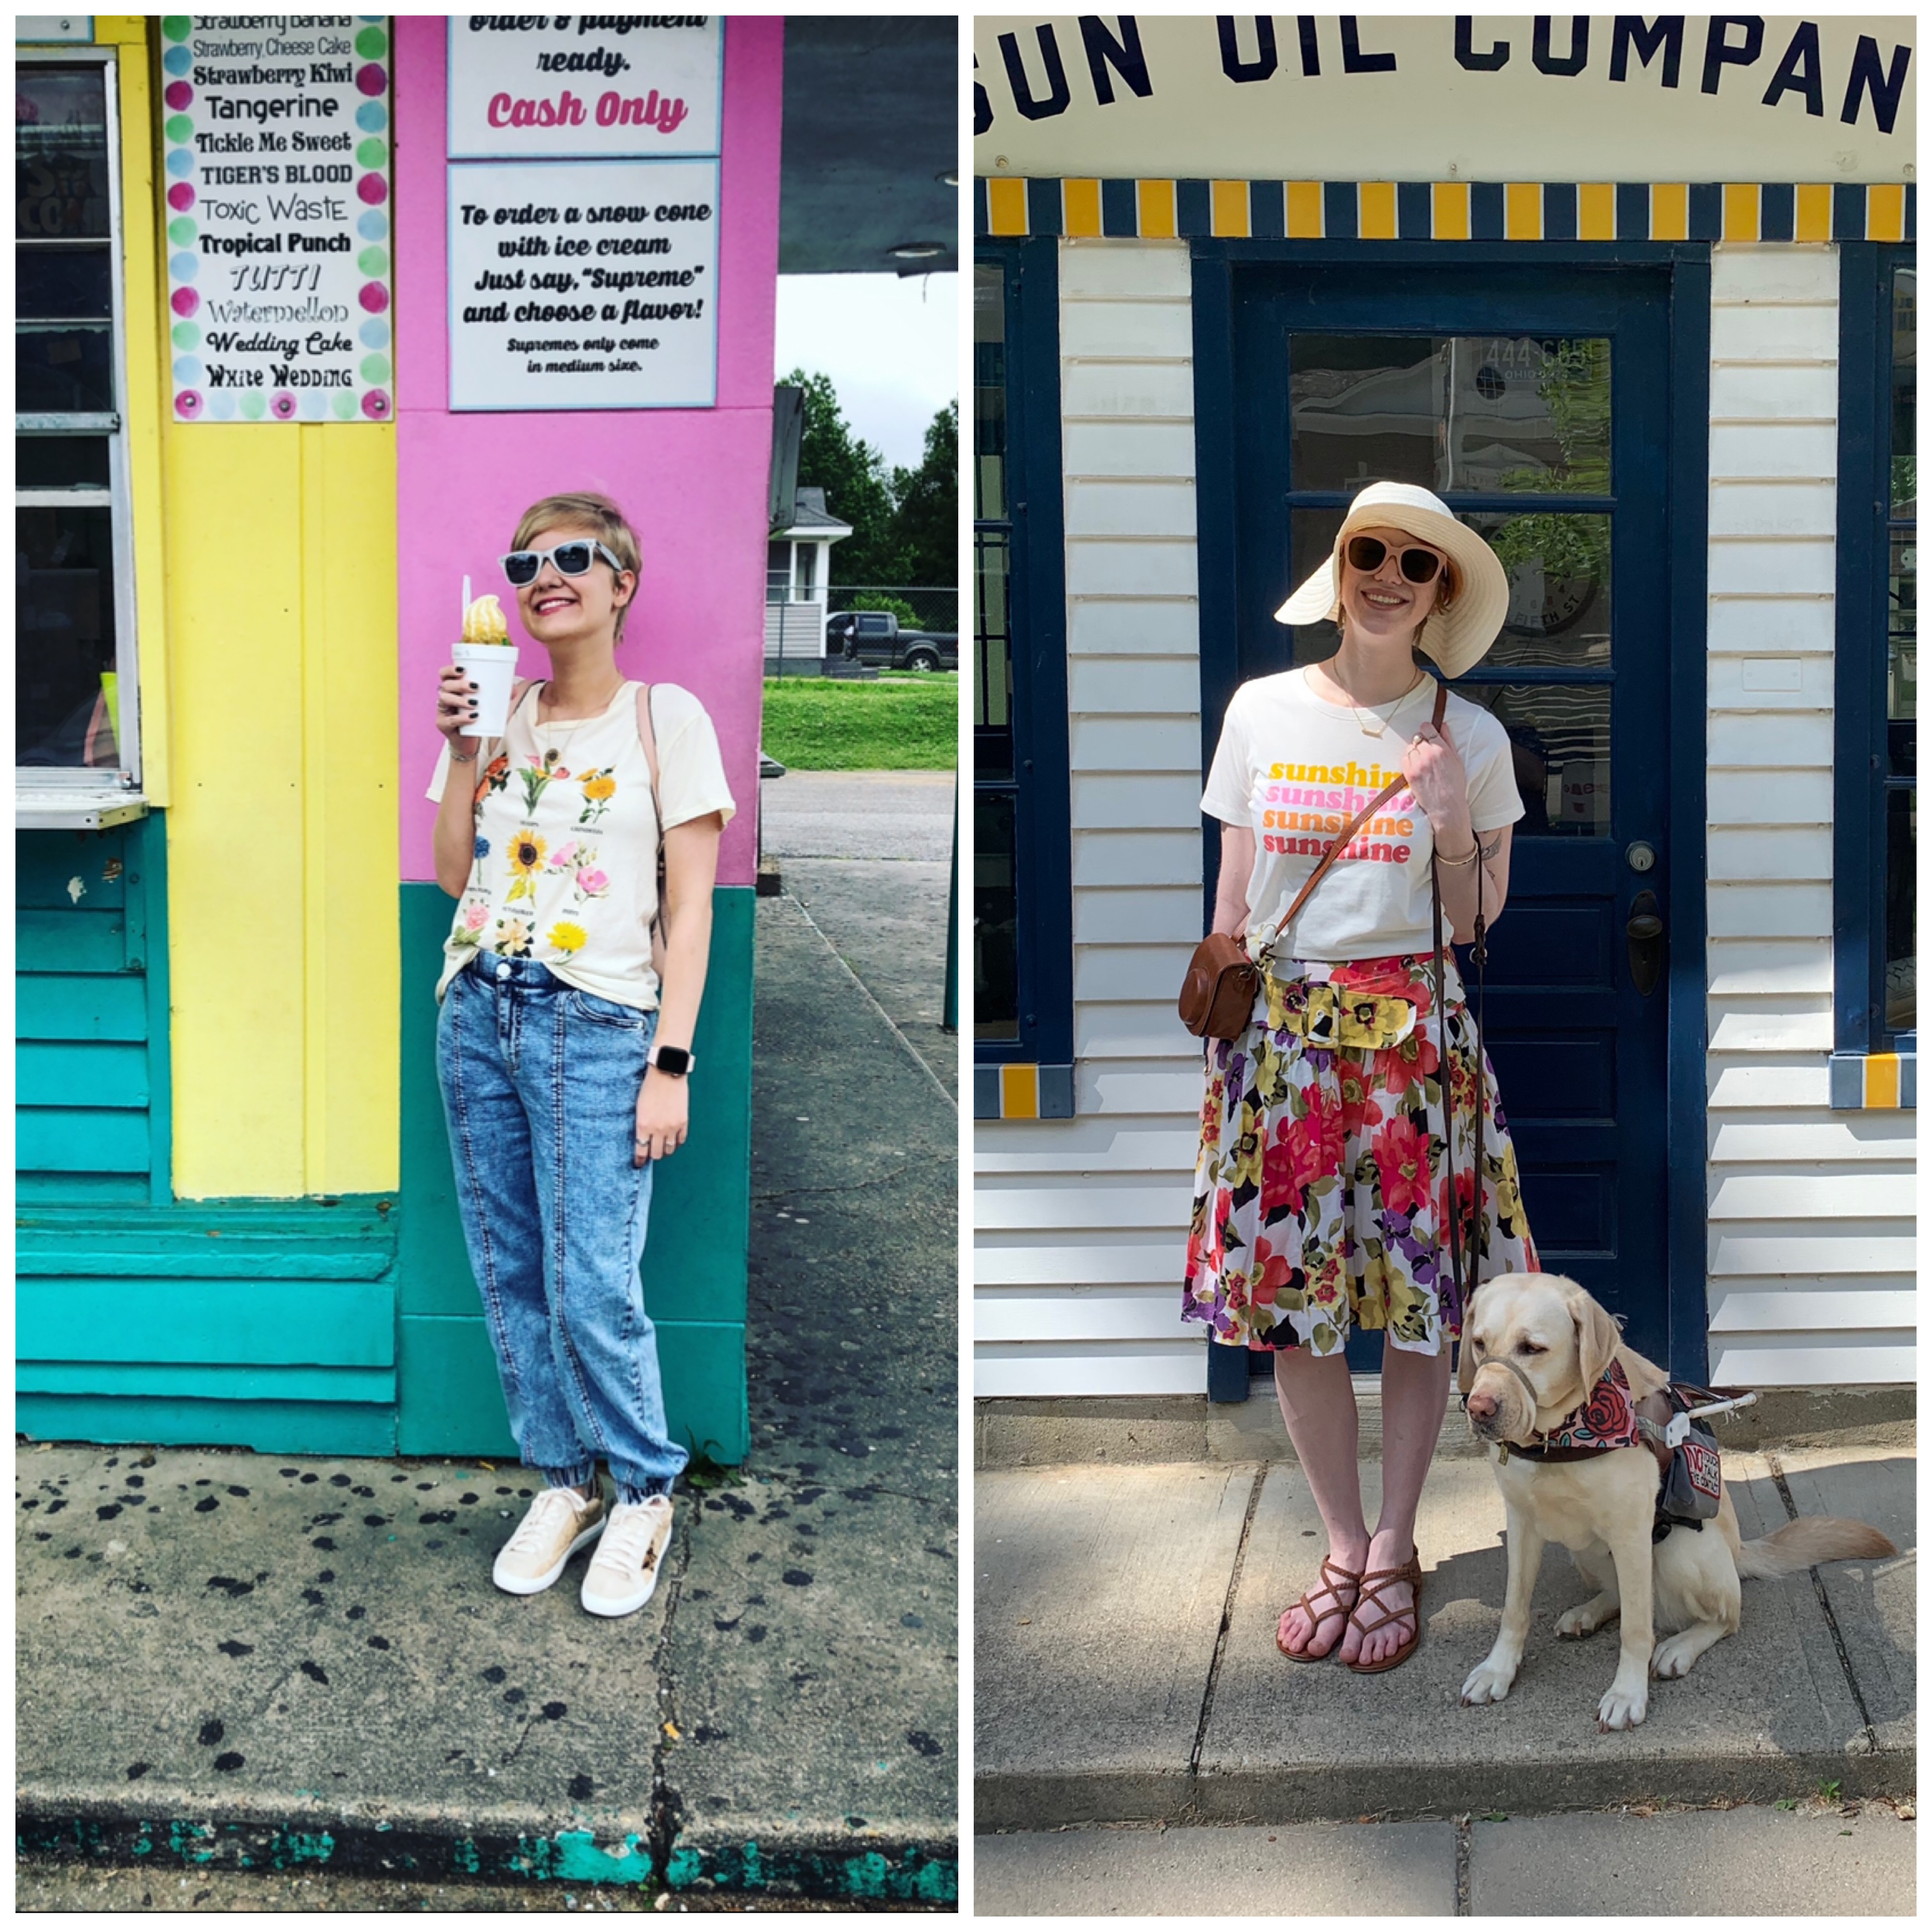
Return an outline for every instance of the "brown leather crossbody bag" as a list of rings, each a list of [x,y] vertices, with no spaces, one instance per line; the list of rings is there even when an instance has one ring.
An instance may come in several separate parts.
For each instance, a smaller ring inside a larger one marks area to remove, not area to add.
[[[1189,1032],[1198,1037],[1232,1041],[1247,1026],[1261,988],[1264,968],[1247,953],[1241,938],[1213,932],[1199,942],[1190,960],[1178,1003],[1178,1014]],[[1405,787],[1408,781],[1399,775],[1355,816],[1330,845],[1260,951],[1263,961],[1358,832]],[[1447,686],[1438,682],[1432,720],[1439,732],[1446,712]]]

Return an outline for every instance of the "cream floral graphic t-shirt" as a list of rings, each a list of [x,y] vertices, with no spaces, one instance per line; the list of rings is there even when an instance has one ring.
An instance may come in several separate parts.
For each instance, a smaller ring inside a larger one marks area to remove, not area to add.
[[[458,775],[476,776],[476,850],[470,879],[456,909],[436,996],[479,949],[540,962],[560,979],[591,994],[644,1010],[658,1005],[658,982],[651,961],[650,927],[657,911],[656,854],[658,831],[652,808],[650,768],[638,730],[638,685],[628,682],[600,716],[546,725],[536,722],[541,686],[533,684],[512,716],[503,740],[484,741],[477,766],[456,767]],[[666,830],[716,812],[728,822],[735,812],[712,722],[695,696],[674,684],[651,687],[660,794]],[[440,802],[451,770],[446,747],[427,795]]]
[[[1244,682],[1231,700],[1202,804],[1207,814],[1255,831],[1257,854],[1248,889],[1250,950],[1266,940],[1334,838],[1399,772],[1406,744],[1432,715],[1437,683],[1428,676],[1394,708],[1360,712],[1317,698],[1299,668]],[[1430,821],[1406,787],[1355,836],[1274,948],[1276,957],[1330,962],[1429,952],[1433,946],[1430,864],[1433,842]],[[1483,837],[1523,816],[1509,742],[1502,725],[1485,710],[1451,692],[1443,728],[1466,767],[1472,825]]]

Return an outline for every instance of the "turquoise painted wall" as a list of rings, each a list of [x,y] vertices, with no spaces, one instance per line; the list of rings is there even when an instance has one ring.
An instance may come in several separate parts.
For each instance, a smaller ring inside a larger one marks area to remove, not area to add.
[[[748,1258],[754,890],[722,886],[714,892],[713,941],[694,1052],[690,1139],[656,1177],[644,1272],[647,1310],[657,1328],[668,1418],[673,1435],[724,1462],[742,1462],[749,1444],[743,1339]],[[435,986],[452,902],[434,884],[404,884],[399,890],[403,965],[402,1166],[399,1446],[403,1454],[513,1454],[494,1364],[463,1243],[434,1058]]]

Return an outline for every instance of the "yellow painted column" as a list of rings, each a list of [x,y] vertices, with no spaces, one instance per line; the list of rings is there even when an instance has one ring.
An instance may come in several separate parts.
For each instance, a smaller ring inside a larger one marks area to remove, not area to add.
[[[146,766],[150,797],[168,805],[174,1190],[182,1197],[284,1197],[393,1190],[399,1178],[400,1046],[395,755],[397,698],[395,444],[393,424],[173,424],[160,262],[164,214],[155,188],[158,132],[146,16],[97,16],[96,38],[120,46],[130,428]]]

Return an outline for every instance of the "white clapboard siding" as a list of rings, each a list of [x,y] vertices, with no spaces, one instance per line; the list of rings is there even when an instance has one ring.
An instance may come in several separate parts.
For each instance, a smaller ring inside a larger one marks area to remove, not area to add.
[[[1826,1062],[1832,1046],[1832,854],[1838,414],[1838,256],[1830,249],[1720,247],[1713,253],[1708,605],[1708,1237],[1712,1376],[1725,1384],[1832,1384],[1910,1379],[1912,1367],[1913,1116],[1832,1112]]]
[[[975,1387],[979,1395],[1174,1394],[1204,1387],[1203,1341],[1180,1321],[1180,1291],[1202,1096],[1201,1049],[1180,1025],[1173,1003],[1202,920],[1202,763],[1190,274],[1185,244],[1083,240],[1060,244],[1060,382],[1069,674],[1076,1118],[976,1124]]]

